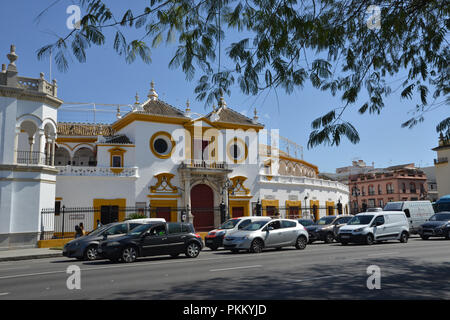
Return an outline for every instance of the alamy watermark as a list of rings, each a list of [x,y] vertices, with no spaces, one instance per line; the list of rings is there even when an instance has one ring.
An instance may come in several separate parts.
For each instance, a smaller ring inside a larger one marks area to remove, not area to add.
[[[75,5],[71,5],[67,7],[66,12],[69,16],[66,21],[66,25],[69,30],[80,29],[81,23],[81,10],[79,6]]]
[[[381,270],[379,266],[375,265],[371,265],[367,267],[367,273],[369,276],[366,282],[367,287],[369,290],[373,290],[377,289],[377,290],[381,289]]]
[[[66,281],[66,285],[69,290],[80,290],[81,288],[81,270],[79,266],[75,265],[71,265],[67,267],[66,273],[70,275]]]
[[[377,29],[377,30],[381,29],[381,9],[379,6],[375,5],[370,5],[366,10],[366,14],[370,15],[369,16],[366,22],[368,28],[371,30]]]

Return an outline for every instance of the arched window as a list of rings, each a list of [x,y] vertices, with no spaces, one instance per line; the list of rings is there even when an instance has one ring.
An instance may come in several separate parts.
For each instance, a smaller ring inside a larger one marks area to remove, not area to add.
[[[55,165],[58,166],[64,166],[69,165],[71,164],[71,160],[69,151],[66,148],[62,147],[57,147],[55,151]]]
[[[95,166],[95,156],[92,150],[88,148],[84,147],[82,147],[76,151],[73,158],[73,163],[71,163],[75,166]]]

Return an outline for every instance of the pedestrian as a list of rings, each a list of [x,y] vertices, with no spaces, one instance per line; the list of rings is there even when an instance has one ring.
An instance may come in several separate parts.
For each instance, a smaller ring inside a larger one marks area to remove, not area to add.
[[[82,233],[78,224],[77,226],[76,224],[75,229],[75,238],[77,238],[83,235],[82,234]]]
[[[84,236],[86,233],[84,229],[84,226],[82,222],[81,221],[79,225],[80,231],[81,236]]]
[[[100,228],[102,225],[99,219],[97,219],[97,228]]]

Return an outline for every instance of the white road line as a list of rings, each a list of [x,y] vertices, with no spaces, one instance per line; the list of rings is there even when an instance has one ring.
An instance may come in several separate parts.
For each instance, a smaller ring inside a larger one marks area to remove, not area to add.
[[[382,256],[386,255],[399,254],[399,252],[382,252],[384,253],[380,253],[368,254],[369,257],[374,256]]]
[[[212,269],[210,270],[211,272],[220,271],[234,270],[238,269],[251,268],[255,268],[262,267],[262,265],[256,265],[252,266],[248,266],[234,267],[218,269]]]
[[[0,293],[0,296],[4,296],[9,294],[9,292],[5,292],[7,293]]]
[[[341,277],[345,275],[331,275],[329,276],[317,277],[313,278],[297,280],[291,280],[295,282],[300,282],[311,281],[323,279],[335,277]]]

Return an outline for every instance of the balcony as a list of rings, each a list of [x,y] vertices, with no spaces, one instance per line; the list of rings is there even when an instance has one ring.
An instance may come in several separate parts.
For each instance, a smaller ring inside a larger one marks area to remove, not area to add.
[[[37,151],[17,151],[15,152],[16,158],[16,164],[25,165],[47,166],[51,166],[51,159],[44,153]]]
[[[349,187],[346,185],[336,181],[327,180],[312,178],[295,176],[275,175],[268,175],[260,174],[259,177],[259,183],[282,184],[307,185],[308,186],[323,187],[334,188],[338,189],[343,192],[349,193]]]
[[[435,165],[438,164],[448,163],[448,157],[440,157],[442,158],[434,159],[434,163]]]
[[[59,170],[58,176],[73,176],[106,177],[123,177],[138,178],[138,167],[111,168],[113,167],[100,167],[78,166],[59,166],[55,167]]]

